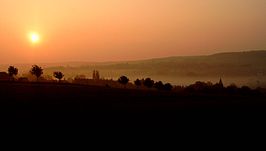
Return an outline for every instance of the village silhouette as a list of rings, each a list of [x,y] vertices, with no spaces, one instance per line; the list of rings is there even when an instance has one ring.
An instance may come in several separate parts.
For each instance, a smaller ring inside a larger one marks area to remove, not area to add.
[[[69,84],[77,84],[95,86],[101,86],[111,88],[139,89],[146,89],[163,91],[176,92],[183,92],[194,93],[198,92],[212,93],[218,93],[231,94],[235,93],[250,94],[255,93],[253,94],[260,93],[260,88],[252,89],[247,86],[238,87],[236,84],[232,84],[226,87],[225,87],[221,78],[217,83],[213,83],[209,81],[207,82],[198,81],[193,84],[187,86],[183,86],[173,85],[169,83],[165,83],[165,84],[161,81],[155,81],[148,77],[146,78],[131,80],[126,76],[122,75],[121,77],[116,80],[110,79],[105,79],[100,77],[100,73],[97,69],[92,71],[92,78],[88,78],[84,75],[77,75],[73,78],[69,78],[66,80],[63,73],[59,71],[53,71],[53,79],[47,79],[42,77],[44,70],[43,68],[37,65],[33,65],[29,72],[36,79],[32,79],[32,77],[18,76],[19,69],[13,66],[9,66],[6,72],[0,72],[0,82],[25,83],[34,83]]]
[[[13,66],[8,67],[7,72],[0,72],[0,94],[1,98],[0,105],[0,110],[3,114],[3,118],[10,122],[11,118],[14,123],[41,124],[49,125],[60,124],[75,124],[100,126],[112,123],[115,125],[121,124],[138,125],[148,125],[156,123],[157,125],[174,124],[179,121],[190,119],[198,120],[204,117],[208,119],[218,119],[225,116],[230,119],[236,115],[250,113],[263,116],[265,111],[265,90],[261,88],[252,89],[247,86],[243,86],[239,87],[234,84],[225,87],[221,78],[215,83],[198,81],[187,86],[182,86],[174,85],[160,81],[155,81],[150,78],[136,79],[132,80],[123,75],[116,80],[101,78],[99,70],[92,70],[92,78],[88,78],[84,75],[78,75],[74,78],[64,79],[64,73],[55,70],[53,74],[54,79],[46,79],[42,76],[45,70],[41,67],[34,64],[28,72],[35,78],[29,77],[18,76],[19,69]]]

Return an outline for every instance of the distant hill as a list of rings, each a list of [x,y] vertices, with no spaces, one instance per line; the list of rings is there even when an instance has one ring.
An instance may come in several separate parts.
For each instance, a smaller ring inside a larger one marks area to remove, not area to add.
[[[211,55],[199,56],[182,56],[162,58],[157,58],[146,60],[133,61],[113,62],[94,63],[78,62],[51,64],[44,64],[46,74],[52,75],[52,72],[59,70],[63,72],[67,78],[74,77],[79,74],[83,74],[90,78],[92,77],[92,71],[95,69],[100,71],[101,78],[116,79],[121,75],[125,75],[129,77],[131,81],[135,80],[137,78],[143,78],[150,77],[156,80],[160,80],[176,84],[185,85],[193,83],[196,81],[208,81],[217,82],[220,77],[224,80],[225,84],[235,83],[241,85],[247,85],[256,87],[259,86],[266,86],[266,53],[265,49],[260,51],[231,52],[223,53],[219,53]],[[25,71],[28,71],[29,65],[27,67]]]
[[[251,86],[266,85],[266,51],[263,50],[259,51],[232,52],[201,56],[182,56],[162,58],[158,58],[146,60],[117,62],[84,64],[79,66],[70,66],[72,65],[57,67],[51,67],[47,68],[48,73],[57,70],[62,70],[69,77],[73,77],[78,74],[84,74],[91,78],[92,70],[96,69],[99,70],[102,77],[116,79],[120,76],[123,75],[129,76],[132,81],[136,78],[141,78],[150,77],[156,80],[160,80],[170,82],[176,84],[188,84],[196,81],[197,80],[216,82],[220,77],[224,79],[226,84],[235,83],[241,85],[249,85]]]

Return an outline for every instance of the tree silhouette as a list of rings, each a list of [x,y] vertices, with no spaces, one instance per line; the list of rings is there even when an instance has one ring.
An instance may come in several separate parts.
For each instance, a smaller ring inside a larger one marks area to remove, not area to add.
[[[237,93],[238,89],[237,85],[233,83],[231,84],[230,85],[226,87],[227,92],[231,94]]]
[[[124,85],[125,87],[126,85],[129,81],[129,79],[125,76],[121,76],[118,80],[118,82]]]
[[[65,75],[61,72],[54,72],[53,74],[55,78],[57,78],[59,81],[59,83],[64,76]]]
[[[13,66],[10,66],[8,69],[8,75],[12,78],[18,74],[18,69]]]
[[[169,91],[170,91],[174,88],[173,87],[170,83],[166,83],[164,86],[164,90]]]
[[[138,79],[137,78],[134,82],[134,83],[137,87],[141,86],[141,81]]]
[[[151,78],[147,78],[143,81],[145,82],[143,83],[146,87],[151,88],[153,87],[154,83],[153,79],[152,81]]]
[[[159,90],[165,89],[164,88],[164,83],[163,85],[162,81],[158,81],[160,82],[156,82],[154,85],[155,88]]]
[[[30,71],[31,74],[35,76],[36,76],[38,82],[39,77],[43,74],[43,69],[40,67],[36,65],[33,65]]]
[[[247,95],[251,94],[252,91],[250,90],[252,89],[247,86],[242,86],[240,89],[240,93],[243,95]]]

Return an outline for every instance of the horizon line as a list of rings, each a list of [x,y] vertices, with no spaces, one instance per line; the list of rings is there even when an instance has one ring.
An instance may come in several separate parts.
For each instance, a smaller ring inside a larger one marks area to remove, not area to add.
[[[55,62],[48,62],[30,63],[32,62],[24,63],[4,63],[0,64],[1,66],[12,65],[33,65],[37,64],[41,65],[58,64],[76,63],[79,64],[100,64],[115,63],[132,62],[144,61],[160,59],[164,59],[176,57],[200,57],[216,55],[220,54],[235,53],[252,52],[259,52],[266,51],[266,49],[256,49],[254,50],[249,50],[231,51],[225,51],[221,52],[213,53],[198,55],[174,55],[170,56],[156,57],[147,58],[139,59],[131,59],[125,60],[109,61],[111,60],[103,61],[81,61],[83,60],[77,61],[73,61]]]

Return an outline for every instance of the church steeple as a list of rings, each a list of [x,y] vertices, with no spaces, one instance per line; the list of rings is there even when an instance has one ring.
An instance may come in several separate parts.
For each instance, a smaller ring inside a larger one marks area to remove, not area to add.
[[[224,87],[223,83],[221,78],[220,77],[219,86]]]

